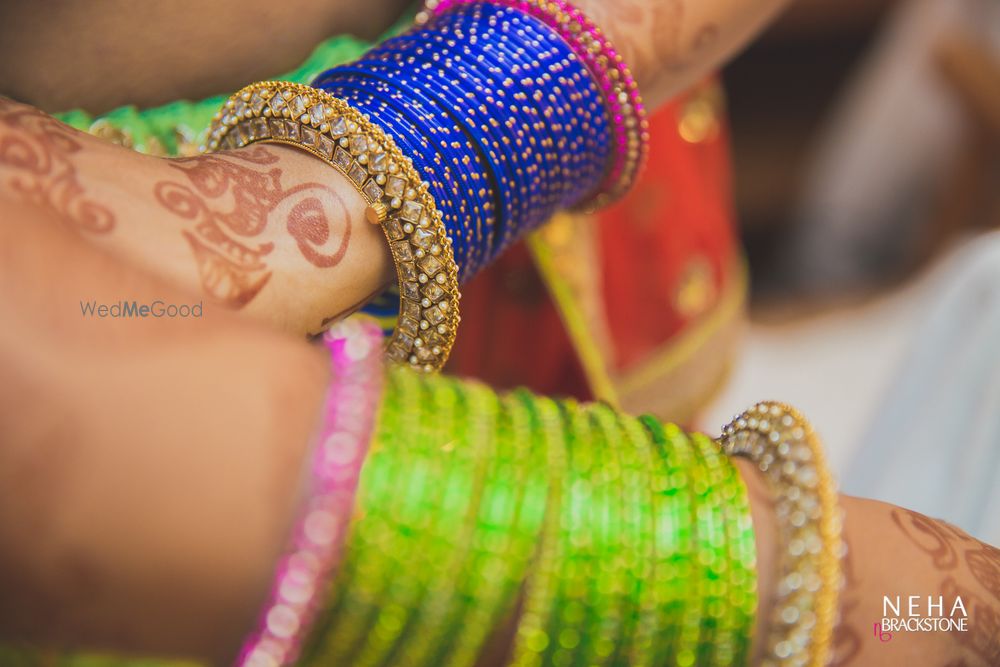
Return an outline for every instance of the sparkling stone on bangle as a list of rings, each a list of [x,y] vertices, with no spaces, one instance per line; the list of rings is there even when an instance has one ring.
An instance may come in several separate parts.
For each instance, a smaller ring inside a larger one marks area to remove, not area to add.
[[[427,371],[441,370],[455,341],[459,317],[458,269],[440,211],[425,181],[389,135],[346,102],[316,88],[288,82],[268,81],[253,84],[234,94],[215,117],[210,128],[206,149],[210,151],[238,148],[256,143],[280,143],[306,150],[341,172],[368,203],[367,219],[380,221],[397,268],[400,297],[399,323],[387,343],[387,354],[391,360]],[[437,286],[431,291],[423,286],[429,283]]]
[[[794,408],[781,403],[763,402],[747,410],[725,427],[719,441],[727,455],[744,457],[756,463],[775,494],[775,505],[784,551],[779,560],[780,573],[777,598],[767,641],[764,664],[785,667],[801,666],[824,667],[829,661],[833,631],[837,621],[839,593],[843,585],[841,560],[847,548],[842,539],[842,517],[834,481],[826,465],[821,445],[810,424]]]

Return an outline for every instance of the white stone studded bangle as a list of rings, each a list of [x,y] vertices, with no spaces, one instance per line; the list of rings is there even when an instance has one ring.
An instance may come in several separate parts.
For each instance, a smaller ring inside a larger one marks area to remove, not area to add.
[[[833,630],[838,620],[838,601],[842,583],[841,561],[846,548],[842,538],[842,516],[833,479],[826,465],[821,445],[810,424],[793,407],[775,402],[763,402],[749,409],[724,428],[719,443],[728,455],[748,458],[757,465],[775,495],[775,507],[783,549],[779,562],[779,579],[776,601],[762,663],[766,667],[823,667],[830,661]]]

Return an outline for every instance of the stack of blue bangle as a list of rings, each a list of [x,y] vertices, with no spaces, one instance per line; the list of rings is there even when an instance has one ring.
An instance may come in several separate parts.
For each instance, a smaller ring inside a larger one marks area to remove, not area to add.
[[[601,182],[612,150],[611,134],[600,91],[572,48],[553,30],[527,13],[489,4],[462,5],[431,20],[419,30],[386,41],[357,62],[325,71],[311,84],[352,104],[392,136],[427,180],[453,244],[461,282],[467,281],[514,241],[546,221],[556,211],[577,204]]]

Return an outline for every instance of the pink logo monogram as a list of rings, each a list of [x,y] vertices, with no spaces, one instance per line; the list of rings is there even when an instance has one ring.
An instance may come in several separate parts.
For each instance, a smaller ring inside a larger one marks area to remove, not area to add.
[[[880,622],[877,621],[873,623],[873,634],[879,641],[884,643],[890,641],[893,636],[891,632],[884,631]]]

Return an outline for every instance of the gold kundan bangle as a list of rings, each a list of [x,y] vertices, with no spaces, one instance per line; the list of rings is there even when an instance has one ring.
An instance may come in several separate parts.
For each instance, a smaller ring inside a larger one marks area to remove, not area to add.
[[[213,119],[206,144],[206,151],[233,149],[256,143],[280,143],[304,149],[340,171],[368,203],[366,216],[372,224],[380,224],[388,241],[397,270],[400,295],[400,311],[397,325],[386,346],[389,358],[428,371],[441,370],[455,341],[459,317],[458,269],[450,240],[432,195],[411,161],[379,126],[341,99],[313,87],[282,81],[267,81],[252,84],[233,95]]]
[[[842,517],[832,476],[827,467],[821,445],[810,424],[793,408],[782,403],[764,402],[749,409],[725,427],[719,441],[727,455],[744,457],[753,461],[763,473],[775,495],[775,507],[784,550],[779,559],[778,593],[762,664],[785,667],[800,666],[823,667],[829,662],[832,637],[838,614],[838,600],[842,584],[841,560],[846,548],[842,540]]]

